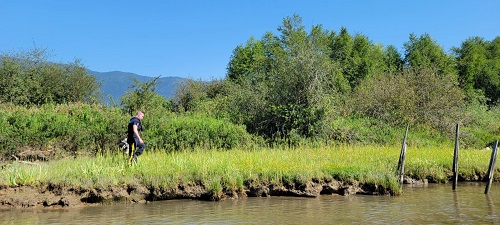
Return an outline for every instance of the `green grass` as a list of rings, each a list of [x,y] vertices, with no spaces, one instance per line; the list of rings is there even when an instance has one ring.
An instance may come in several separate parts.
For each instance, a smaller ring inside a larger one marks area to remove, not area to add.
[[[345,145],[316,148],[278,149],[238,150],[201,150],[166,153],[162,151],[147,152],[139,157],[139,163],[132,166],[127,165],[125,156],[108,154],[96,157],[84,157],[46,162],[39,162],[35,165],[16,162],[5,165],[0,177],[0,186],[13,186],[53,184],[86,187],[104,187],[118,185],[125,186],[139,184],[151,187],[172,188],[181,183],[191,183],[202,182],[207,188],[216,193],[226,190],[242,190],[247,183],[301,183],[317,179],[322,180],[333,179],[382,185],[397,192],[401,190],[395,174],[400,151],[400,147],[352,146]],[[431,178],[443,183],[451,173],[451,166],[453,159],[453,147],[415,148],[408,146],[406,164],[406,174],[416,178]],[[461,150],[459,157],[459,169],[461,176],[465,177],[477,174],[485,174],[488,168],[491,151],[479,150]],[[494,178],[500,179],[498,171]]]
[[[406,168],[407,172],[406,174],[420,179],[430,177],[440,182],[445,182],[447,177],[452,175],[453,151],[453,147],[443,148],[444,147],[436,148],[427,147],[408,151],[407,156]],[[465,178],[477,175],[484,177],[488,169],[491,156],[491,150],[464,149],[459,151],[459,159],[458,163],[460,176]],[[499,167],[497,162],[496,167],[497,171],[495,175],[495,180],[500,179],[500,174],[497,172]]]

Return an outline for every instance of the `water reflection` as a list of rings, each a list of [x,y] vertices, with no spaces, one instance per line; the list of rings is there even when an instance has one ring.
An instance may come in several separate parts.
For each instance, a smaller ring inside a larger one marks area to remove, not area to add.
[[[462,224],[500,224],[500,215],[498,210],[500,195],[500,184],[494,183],[488,195],[483,194],[485,183],[460,183],[454,192],[450,184],[440,185],[431,184],[427,187],[405,187],[403,196],[364,196],[360,195],[350,196],[327,195],[316,198],[283,197],[253,198],[213,202],[190,200],[174,200],[155,202],[148,204],[112,205],[75,209],[45,210],[9,210],[0,212],[0,224],[130,224],[134,223],[151,224],[313,224]]]

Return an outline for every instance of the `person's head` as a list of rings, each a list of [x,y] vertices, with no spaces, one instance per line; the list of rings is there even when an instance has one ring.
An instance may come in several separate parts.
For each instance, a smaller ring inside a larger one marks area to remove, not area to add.
[[[144,113],[142,111],[138,111],[136,115],[136,117],[140,119],[141,121],[144,117]]]

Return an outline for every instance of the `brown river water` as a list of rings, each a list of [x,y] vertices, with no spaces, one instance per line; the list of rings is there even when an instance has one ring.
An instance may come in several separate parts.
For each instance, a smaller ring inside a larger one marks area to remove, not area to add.
[[[500,183],[494,183],[486,196],[484,192],[486,183],[459,183],[457,190],[453,192],[451,184],[430,184],[425,187],[415,187],[405,186],[401,196],[378,196],[356,195],[347,196],[331,195],[325,195],[315,198],[291,197],[265,197],[228,200],[216,202],[192,200],[172,200],[152,202],[145,204],[121,204],[62,209],[16,209],[0,211],[0,224],[500,224]]]

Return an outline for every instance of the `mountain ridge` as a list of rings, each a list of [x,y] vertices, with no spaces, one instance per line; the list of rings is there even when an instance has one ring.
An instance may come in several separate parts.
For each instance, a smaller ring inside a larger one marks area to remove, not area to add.
[[[130,87],[134,85],[133,78],[142,83],[150,81],[155,78],[136,74],[129,72],[118,71],[100,72],[87,69],[88,74],[92,75],[96,77],[96,81],[102,84],[100,90],[103,95],[103,102],[110,103],[112,97],[113,102],[119,104],[122,96],[127,92],[134,90]],[[182,82],[189,80],[190,79],[178,77],[169,76],[171,77],[161,77],[157,79],[158,83],[156,87],[156,92],[161,95],[168,99],[173,98],[177,89]]]

